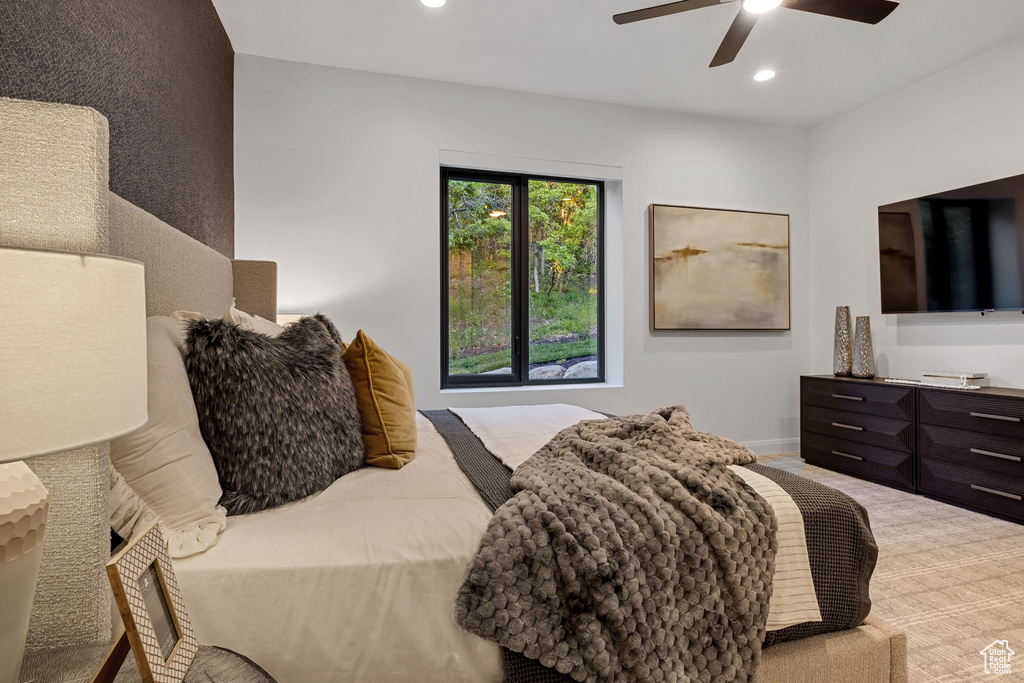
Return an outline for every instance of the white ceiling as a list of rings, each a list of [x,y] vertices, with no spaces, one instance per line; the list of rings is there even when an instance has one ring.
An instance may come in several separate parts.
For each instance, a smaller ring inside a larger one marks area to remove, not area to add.
[[[612,23],[612,14],[658,4],[663,0],[450,0],[441,9],[427,9],[417,0],[213,0],[236,52],[315,64],[747,120],[812,126],[1024,34],[1024,0],[904,0],[888,18],[874,26],[781,8],[762,16],[735,63],[711,69],[707,66],[740,6],[734,2],[622,26]],[[773,68],[779,76],[762,84],[750,77],[761,68]]]

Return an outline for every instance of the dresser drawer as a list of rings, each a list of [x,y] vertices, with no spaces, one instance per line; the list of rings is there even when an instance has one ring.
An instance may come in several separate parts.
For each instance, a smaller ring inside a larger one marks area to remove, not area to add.
[[[913,451],[913,423],[908,421],[828,409],[815,406],[804,406],[801,412],[801,430],[823,435],[909,453]]]
[[[831,409],[875,415],[896,419],[913,420],[914,406],[913,388],[904,386],[892,386],[808,377],[803,377],[801,383],[801,404],[818,406]]]
[[[969,467],[982,469],[1008,477],[1024,479],[1024,441],[1007,437],[944,427],[922,424],[919,431],[918,450],[921,456]]]
[[[984,433],[1001,435],[1020,439],[1024,439],[1024,402],[1018,398],[970,393],[954,390],[930,390],[920,389],[919,394],[920,416],[921,423],[952,427]]]
[[[812,464],[910,491],[914,491],[914,469],[913,456],[908,452],[891,450],[804,431],[801,435],[801,454],[805,461]]]
[[[988,471],[967,467],[929,458],[920,458],[918,489],[929,496],[1016,521],[1024,521],[1024,480],[1004,476]]]

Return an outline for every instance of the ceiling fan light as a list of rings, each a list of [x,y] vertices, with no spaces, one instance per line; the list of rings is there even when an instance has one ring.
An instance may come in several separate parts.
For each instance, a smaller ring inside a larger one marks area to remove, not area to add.
[[[428,7],[433,8],[438,8],[444,5],[447,0],[420,0],[422,4]]]
[[[743,7],[746,11],[754,13],[763,13],[771,10],[779,6],[782,2],[782,0],[744,0]]]
[[[774,78],[776,74],[773,70],[766,69],[759,72],[754,76],[754,80],[759,81],[766,81]]]

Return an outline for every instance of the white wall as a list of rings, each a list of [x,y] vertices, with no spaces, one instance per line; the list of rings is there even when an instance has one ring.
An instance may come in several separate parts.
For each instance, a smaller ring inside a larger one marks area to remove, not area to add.
[[[830,373],[835,305],[851,305],[852,315],[870,315],[880,375],[913,378],[929,368],[989,372],[994,385],[1024,387],[1024,317],[1019,312],[938,314],[886,315],[880,313],[877,206],[1024,173],[1024,89],[1020,86],[1024,67],[1024,40],[1016,40],[812,129],[810,139],[811,294],[810,299],[811,373]]]
[[[797,128],[759,125],[294,63],[238,54],[235,107],[236,256],[279,261],[281,312],[325,312],[348,339],[360,328],[413,368],[419,408],[568,401],[615,414],[645,411],[669,404],[685,403],[697,428],[726,435],[768,452],[794,448],[798,430],[798,376],[808,368],[807,132]],[[623,350],[622,387],[441,393],[439,389],[440,320],[439,154],[441,150],[620,167],[622,176],[621,231],[609,241],[609,260],[613,266],[607,294],[610,318],[621,321],[613,336]],[[647,211],[650,202],[787,213],[791,215],[792,332],[649,333]]]

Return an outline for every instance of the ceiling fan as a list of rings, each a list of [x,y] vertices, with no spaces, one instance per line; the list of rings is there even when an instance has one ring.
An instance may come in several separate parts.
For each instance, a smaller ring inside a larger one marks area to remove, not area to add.
[[[900,3],[893,0],[742,0],[742,6],[712,61],[709,67],[717,67],[733,61],[749,35],[760,14],[779,6],[787,8],[871,24],[877,24],[889,15]],[[678,0],[678,1],[614,15],[613,20],[620,25],[721,4],[741,1],[737,0]]]

